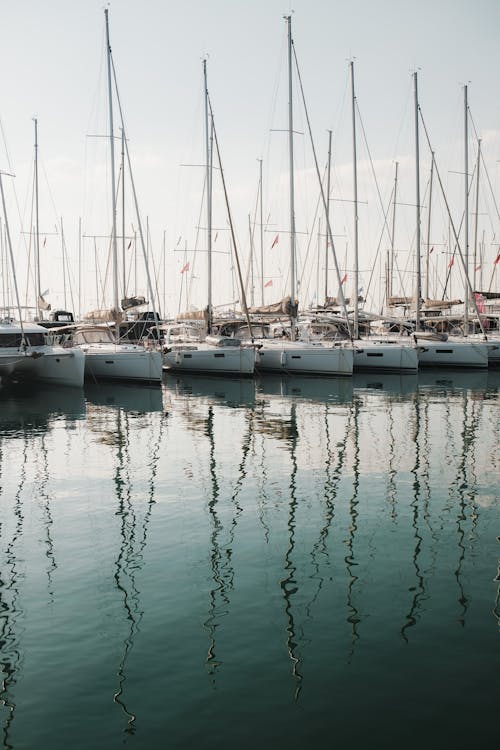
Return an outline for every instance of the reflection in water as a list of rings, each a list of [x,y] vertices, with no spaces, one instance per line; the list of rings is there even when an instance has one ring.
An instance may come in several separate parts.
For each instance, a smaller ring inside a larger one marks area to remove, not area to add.
[[[209,644],[206,662],[208,673],[212,679],[212,684],[215,685],[216,673],[222,662],[216,656],[216,639],[217,629],[220,625],[219,619],[229,614],[230,592],[234,587],[234,569],[232,560],[235,534],[239,518],[243,511],[239,496],[247,473],[246,466],[252,440],[252,417],[250,412],[245,413],[247,429],[242,441],[242,456],[239,465],[235,484],[230,500],[232,511],[228,526],[227,540],[223,543],[222,536],[224,526],[219,516],[219,500],[221,492],[216,470],[214,420],[214,407],[209,406],[206,422],[206,435],[209,440],[209,469],[211,488],[208,510],[212,524],[210,562],[214,585],[209,594],[209,615],[204,624],[209,634]]]
[[[410,587],[409,591],[413,593],[410,608],[406,616],[406,621],[401,630],[402,637],[408,643],[407,630],[415,625],[417,621],[417,613],[420,607],[420,603],[425,591],[423,574],[420,564],[420,557],[423,538],[420,531],[419,524],[420,515],[421,481],[420,475],[421,469],[420,443],[421,425],[420,402],[416,399],[414,403],[414,416],[412,438],[414,445],[414,463],[411,470],[413,476],[412,489],[412,496],[410,501],[411,513],[411,524],[413,529],[415,542],[412,555],[412,561],[415,573],[416,585]]]
[[[355,585],[359,578],[353,570],[359,565],[355,558],[354,549],[355,536],[357,531],[358,509],[359,502],[358,498],[360,478],[360,453],[359,430],[359,412],[360,406],[359,399],[355,398],[353,402],[353,422],[352,427],[353,449],[353,488],[349,503],[349,512],[350,522],[348,537],[345,541],[348,551],[344,559],[348,576],[347,604],[348,612],[347,622],[351,625],[351,648],[349,658],[353,656],[356,642],[359,638],[358,625],[361,620],[358,610],[354,603]]]
[[[3,747],[7,750],[13,748],[10,737],[15,716],[16,705],[13,694],[22,664],[22,654],[19,641],[20,631],[20,625],[23,615],[20,603],[19,583],[25,577],[20,569],[17,548],[22,538],[24,521],[22,495],[26,480],[26,471],[28,456],[28,441],[26,436],[23,441],[22,460],[19,477],[19,482],[13,505],[14,521],[14,528],[12,536],[5,549],[5,570],[0,573],[0,667],[2,672],[0,694],[0,703],[6,710],[6,716],[2,723],[3,739]]]
[[[292,401],[290,419],[290,455],[292,466],[290,477],[290,493],[289,512],[287,525],[288,529],[288,545],[285,555],[285,563],[284,568],[287,575],[279,582],[285,601],[285,611],[287,618],[286,637],[286,644],[289,657],[292,663],[292,672],[295,682],[294,698],[298,699],[300,692],[303,677],[299,670],[300,658],[296,652],[298,644],[296,638],[294,617],[292,606],[294,595],[299,591],[296,576],[296,567],[292,557],[294,551],[297,503],[297,473],[298,469],[296,453],[298,434],[296,412],[296,404]]]
[[[140,522],[131,473],[133,462],[130,445],[131,423],[131,416],[127,405],[109,413],[103,412],[104,422],[101,428],[106,442],[106,435],[114,436],[111,444],[116,451],[116,463],[113,477],[117,504],[116,515],[119,519],[120,543],[115,565],[114,580],[116,588],[121,596],[128,630],[123,642],[123,651],[117,670],[118,684],[112,700],[120,706],[126,718],[125,734],[134,735],[137,730],[137,712],[129,707],[125,697],[127,676],[127,666],[144,613],[137,583],[137,577],[144,566],[144,551],[146,547],[148,528],[155,500],[155,480],[160,453],[160,445],[163,438],[165,419],[160,421],[159,426],[155,423],[155,439],[146,443],[150,447],[148,453],[147,505],[142,524]],[[110,431],[103,429],[110,415],[114,422],[114,429]],[[142,435],[149,424],[145,421],[140,427]]]
[[[311,558],[314,569],[313,577],[318,580],[318,586],[306,608],[307,615],[311,617],[312,606],[316,601],[322,588],[324,579],[320,574],[320,565],[318,557],[319,552],[323,556],[328,567],[330,563],[328,548],[328,539],[331,527],[335,517],[335,506],[338,490],[347,449],[347,440],[349,432],[352,413],[352,407],[349,411],[346,430],[343,441],[337,442],[337,459],[335,464],[332,460],[333,454],[331,428],[329,421],[328,405],[325,405],[325,435],[326,439],[325,448],[326,453],[325,464],[324,503],[325,507],[324,516],[324,524],[320,529],[319,536],[311,552]]]
[[[50,602],[54,603],[54,589],[52,576],[57,567],[54,551],[54,545],[52,537],[52,531],[53,521],[49,495],[47,491],[47,487],[49,480],[48,449],[46,443],[46,435],[42,435],[41,441],[42,475],[38,490],[39,499],[42,507],[43,519],[43,523],[45,530],[45,537],[44,541],[45,549],[45,553],[48,562],[47,573],[48,590]]]

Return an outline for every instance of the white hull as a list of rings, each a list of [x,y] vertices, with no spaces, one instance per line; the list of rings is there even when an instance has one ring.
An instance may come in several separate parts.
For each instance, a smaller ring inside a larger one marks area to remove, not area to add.
[[[133,345],[88,344],[80,346],[85,354],[85,376],[89,381],[102,380],[118,380],[142,382],[161,382],[162,376],[162,356],[160,352]]]
[[[418,370],[419,360],[416,349],[411,346],[403,345],[396,343],[369,341],[362,340],[354,342],[353,346],[354,350],[354,372],[365,370],[391,372],[415,372]]]
[[[76,387],[83,387],[84,378],[85,356],[78,348],[67,349],[55,346],[45,346],[28,349],[24,354],[15,349],[10,354],[7,349],[2,351],[0,357],[0,377],[15,380],[22,380],[37,381],[41,383],[61,386]]]
[[[255,368],[255,351],[253,347],[219,347],[206,344],[195,344],[191,345],[175,347],[163,354],[163,364],[166,370],[234,375],[253,375]]]
[[[264,341],[257,351],[256,367],[260,370],[266,372],[277,372],[330,375],[352,375],[353,369],[353,350],[349,347],[327,347],[320,344],[311,344],[295,342]]]
[[[448,340],[440,342],[429,340],[419,339],[417,345],[419,364],[420,367],[440,367],[463,368],[484,368],[488,367],[488,348],[486,344],[482,342],[454,341],[450,338]]]

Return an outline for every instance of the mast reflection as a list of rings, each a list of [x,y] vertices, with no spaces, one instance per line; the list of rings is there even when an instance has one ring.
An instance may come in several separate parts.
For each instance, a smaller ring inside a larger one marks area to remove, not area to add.
[[[12,750],[14,746],[11,742],[12,727],[15,717],[16,703],[13,694],[22,665],[22,654],[19,641],[19,628],[23,613],[20,603],[20,592],[19,585],[24,576],[19,564],[17,549],[23,535],[24,520],[22,496],[26,479],[26,469],[28,461],[28,440],[26,435],[23,440],[22,461],[18,485],[13,504],[14,526],[13,532],[5,550],[5,570],[0,572],[0,666],[1,672],[0,703],[6,711],[6,717],[2,720],[3,747],[7,750]],[[4,522],[0,526],[0,535],[2,535]],[[3,464],[2,458],[0,454],[0,464]],[[3,490],[0,486],[0,497]]]

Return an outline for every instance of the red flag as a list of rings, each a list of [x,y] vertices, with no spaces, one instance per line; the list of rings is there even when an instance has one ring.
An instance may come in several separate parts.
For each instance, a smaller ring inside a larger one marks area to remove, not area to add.
[[[481,265],[479,265],[475,267],[475,271],[479,271],[481,269]]]
[[[341,281],[341,285],[342,285],[346,282],[348,277],[347,274],[345,274]]]
[[[479,313],[486,313],[485,300],[484,296],[476,292],[474,294],[477,307]]]
[[[188,261],[183,267],[180,272],[182,274],[189,270],[190,264]]]
[[[270,280],[263,286],[268,287],[272,286],[273,282],[272,279]]]
[[[277,234],[274,239],[271,246],[271,249],[278,243],[279,239],[279,234]]]
[[[500,252],[499,252],[496,258],[493,263],[495,264],[493,265],[497,265],[499,263],[500,259]]]
[[[447,267],[450,268],[454,265],[454,259],[453,256],[449,262]]]

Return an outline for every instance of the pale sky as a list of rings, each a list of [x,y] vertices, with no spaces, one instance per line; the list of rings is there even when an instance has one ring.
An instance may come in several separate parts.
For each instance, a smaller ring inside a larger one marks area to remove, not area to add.
[[[477,233],[485,245],[484,284],[486,288],[498,249],[499,220],[488,182],[497,190],[500,153],[500,99],[498,95],[500,4],[497,0],[479,0],[474,4],[460,0],[361,0],[349,3],[321,0],[252,0],[189,0],[179,3],[157,0],[115,0],[109,4],[111,41],[143,224],[149,223],[156,266],[160,261],[164,231],[166,240],[166,291],[161,269],[159,283],[162,312],[177,313],[182,268],[188,260],[195,271],[188,303],[206,305],[205,238],[202,228],[195,262],[194,253],[205,171],[200,166],[204,161],[202,58],[208,56],[208,83],[242,261],[246,266],[249,250],[248,214],[254,215],[260,159],[264,162],[264,244],[266,303],[288,292],[288,149],[285,129],[288,125],[285,14],[293,10],[293,35],[321,170],[327,161],[328,129],[333,130],[331,211],[339,264],[348,277],[346,288],[351,293],[353,235],[351,110],[347,62],[354,58],[357,101],[362,120],[358,122],[359,217],[361,285],[367,288],[371,269],[376,264],[370,294],[376,308],[382,271],[376,248],[385,253],[389,242],[364,140],[366,136],[383,205],[387,208],[394,182],[394,162],[400,162],[395,242],[401,278],[409,260],[415,227],[413,72],[418,69],[420,103],[457,227],[464,208],[464,83],[468,84],[469,107],[484,152]],[[30,221],[34,144],[33,117],[38,117],[40,186],[41,284],[54,308],[64,304],[61,238],[53,233],[63,218],[75,304],[71,305],[68,287],[66,304],[77,309],[78,219],[82,217],[84,260],[82,312],[97,305],[95,251],[102,276],[106,265],[107,240],[89,235],[109,235],[111,225],[109,152],[106,139],[88,137],[108,134],[103,2],[95,0],[0,0],[2,93],[0,112],[3,135],[0,139],[0,170],[15,172],[16,179],[4,178],[21,293],[32,302],[35,296],[26,281],[26,250]],[[296,202],[299,260],[303,306],[312,301],[319,280],[319,298],[324,292],[323,253],[318,264],[315,216],[318,190],[304,114],[295,80],[295,129],[305,134],[295,136]],[[215,304],[224,304],[239,296],[233,290],[227,219],[220,186],[214,176]],[[435,183],[431,232],[433,285],[446,267],[448,220]],[[430,167],[429,152],[421,132],[422,241],[427,239],[426,189]],[[137,226],[127,182],[126,235]],[[476,138],[470,122],[469,173],[473,173],[477,151]],[[475,219],[475,188],[471,178],[470,241],[472,245]],[[260,302],[260,267],[255,269],[255,301]],[[134,293],[134,274],[130,264],[128,293]],[[140,270],[137,293],[147,295]],[[335,294],[337,285],[330,270],[329,293]],[[451,292],[460,294],[459,275]],[[260,258],[259,228],[254,241]],[[21,217],[13,199],[14,183]],[[315,235],[307,255],[309,232]],[[199,226],[206,228],[205,211]]]

